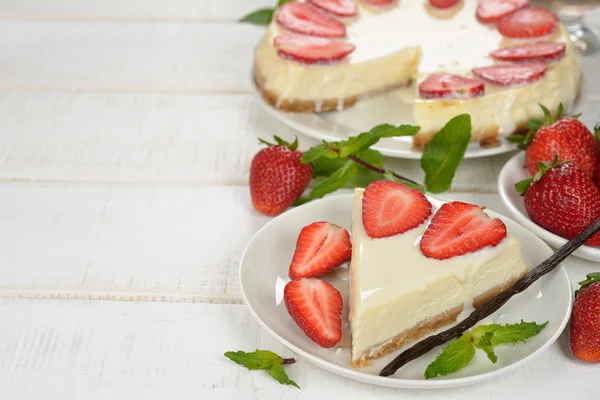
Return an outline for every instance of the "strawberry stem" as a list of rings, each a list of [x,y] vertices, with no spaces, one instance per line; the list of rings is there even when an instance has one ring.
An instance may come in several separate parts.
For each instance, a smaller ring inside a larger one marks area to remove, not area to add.
[[[365,167],[373,171],[377,172],[381,174],[390,174],[396,178],[405,181],[414,185],[421,186],[416,182],[412,180],[402,176],[392,171],[381,168],[374,166],[363,160],[354,155],[349,155],[348,158]]]

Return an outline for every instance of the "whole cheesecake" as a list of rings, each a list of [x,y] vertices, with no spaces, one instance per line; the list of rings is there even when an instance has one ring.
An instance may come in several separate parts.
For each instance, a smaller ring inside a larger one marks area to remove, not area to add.
[[[422,128],[414,139],[416,145],[426,145],[448,120],[459,114],[471,114],[472,140],[490,144],[498,135],[508,135],[522,130],[530,118],[543,116],[539,103],[554,111],[561,102],[566,110],[572,107],[578,96],[581,82],[580,66],[567,31],[550,11],[529,7],[528,0],[461,0],[447,8],[437,8],[426,0],[296,0],[280,7],[255,51],[254,68],[255,83],[265,100],[278,109],[294,112],[314,112],[339,111],[352,106],[360,99],[413,84],[414,102],[413,122]]]

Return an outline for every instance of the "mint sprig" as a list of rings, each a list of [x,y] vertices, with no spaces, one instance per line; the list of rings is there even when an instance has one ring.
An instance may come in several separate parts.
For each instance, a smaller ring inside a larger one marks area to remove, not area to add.
[[[239,20],[240,22],[249,23],[261,26],[265,26],[269,24],[272,20],[275,10],[284,4],[294,0],[279,0],[277,4],[274,8],[265,8],[257,10],[248,14]]]
[[[503,325],[497,324],[482,325],[475,328],[469,333],[465,333],[446,346],[431,364],[427,368],[424,374],[425,379],[430,379],[455,373],[466,367],[476,354],[476,349],[480,349],[484,351],[492,363],[497,363],[497,357],[494,351],[495,347],[502,344],[512,344],[525,343],[528,339],[537,335],[547,326],[547,322],[540,325],[534,322],[524,322],[522,319],[520,323]]]
[[[299,389],[301,388],[292,380],[288,376],[283,367],[283,365],[292,364],[296,361],[293,358],[285,359],[270,351],[266,350],[256,350],[255,352],[249,353],[242,351],[224,353],[224,356],[237,363],[244,366],[250,370],[267,370],[270,376],[282,384],[295,386]]]

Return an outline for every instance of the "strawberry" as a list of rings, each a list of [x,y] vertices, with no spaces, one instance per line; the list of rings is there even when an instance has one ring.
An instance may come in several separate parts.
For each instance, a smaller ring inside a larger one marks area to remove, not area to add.
[[[532,176],[538,172],[540,162],[550,163],[556,155],[560,160],[569,161],[586,171],[590,177],[593,177],[600,162],[600,158],[594,136],[586,126],[575,118],[560,118],[560,111],[557,112],[556,121],[552,117],[546,108],[542,107],[546,116],[546,125],[539,128],[535,133],[531,142],[526,149],[526,166]]]
[[[372,238],[382,238],[400,234],[415,228],[427,220],[431,213],[432,205],[422,193],[403,184],[385,180],[380,180],[372,183],[364,190],[362,202],[362,220],[366,233]]]
[[[290,279],[308,278],[315,278],[330,272],[350,259],[352,250],[349,234],[347,230],[329,222],[316,222],[307,226],[302,229],[297,240],[296,247],[291,264],[289,268],[289,275]]]
[[[303,153],[296,150],[298,145],[297,140],[290,144],[275,136],[275,138],[279,144],[275,145],[264,141],[269,147],[261,150],[255,155],[251,163],[249,182],[251,196],[254,208],[262,213],[273,216],[281,213],[295,202],[302,194],[312,179],[312,169],[310,165],[301,163]]]
[[[422,98],[430,99],[435,98],[470,98],[479,97],[484,95],[484,83],[480,81],[446,73],[435,73],[428,76],[419,86],[419,93]]]
[[[427,258],[446,259],[476,251],[488,246],[496,246],[507,236],[506,227],[499,218],[491,218],[483,212],[483,207],[456,201],[443,204],[433,217],[422,237],[420,244],[421,251]]]
[[[430,4],[435,7],[438,8],[442,9],[449,8],[453,6],[458,3],[459,0],[429,0]]]
[[[327,282],[316,279],[299,279],[289,282],[284,289],[284,301],[289,314],[296,323],[308,337],[322,347],[327,348],[333,347],[342,339],[342,324],[341,313],[343,306],[343,301],[341,295],[337,289]]]
[[[498,30],[503,36],[514,38],[530,38],[543,36],[552,33],[558,25],[559,21],[557,16],[549,10],[542,8],[530,7],[532,8],[523,8],[512,13],[504,17],[497,25]]]
[[[284,28],[290,31],[313,36],[330,37],[336,37],[341,38],[346,36],[346,30],[344,25],[340,22],[329,16],[315,7],[308,3],[291,2],[285,4],[277,9],[275,17],[276,21]]]
[[[339,39],[334,39],[295,34],[285,34],[275,38],[274,43],[277,49],[278,54],[283,58],[307,64],[324,64],[340,60],[355,50],[355,46]]]
[[[575,357],[583,361],[591,363],[600,363],[600,273],[587,274],[587,279],[578,283],[582,286],[575,294],[575,299],[571,316],[570,329],[570,339],[572,351]]]
[[[517,10],[525,7],[529,5],[529,0],[480,0],[477,7],[476,16],[479,21],[483,23],[497,23],[505,16]]]
[[[553,233],[566,239],[572,239],[600,216],[600,190],[595,185],[587,171],[574,164],[559,163],[556,157],[554,161],[548,166],[540,162],[540,170],[535,177],[519,182],[516,186],[519,191],[524,194],[524,205],[529,216],[536,224]],[[600,232],[586,242],[588,246],[600,246]]]
[[[358,8],[355,0],[307,0],[312,4],[318,8],[331,13],[338,16],[345,17],[350,17],[356,15],[358,11]]]
[[[542,41],[536,41],[536,42],[507,47],[493,51],[490,56],[496,59],[504,61],[522,62],[533,61],[543,61],[548,62],[557,60],[563,57],[565,53],[566,44],[562,42]]]
[[[543,62],[537,62],[514,64],[502,64],[485,67],[475,68],[472,70],[473,74],[491,83],[502,86],[505,86],[530,83],[544,76],[548,66]]]

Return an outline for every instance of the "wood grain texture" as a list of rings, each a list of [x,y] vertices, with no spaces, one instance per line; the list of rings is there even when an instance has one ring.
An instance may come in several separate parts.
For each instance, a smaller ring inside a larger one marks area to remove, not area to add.
[[[223,357],[224,351],[239,350],[269,349],[285,356],[294,356],[291,352],[273,339],[253,320],[244,306],[228,305],[134,303],[45,300],[2,300],[0,304],[0,317],[4,321],[0,328],[0,394],[7,399],[134,399],[144,398],[153,399],[176,398],[181,400],[212,399],[228,400],[247,399],[429,399],[461,400],[468,399],[557,399],[573,398],[588,400],[595,398],[596,368],[575,361],[569,354],[568,341],[565,335],[534,361],[489,382],[461,388],[436,391],[422,391],[381,388],[343,379],[299,359],[298,363],[287,368],[289,375],[301,386],[301,390],[279,385],[262,371],[249,371]]]

